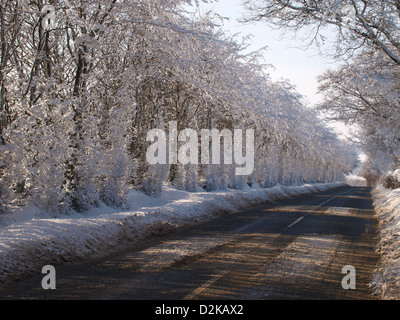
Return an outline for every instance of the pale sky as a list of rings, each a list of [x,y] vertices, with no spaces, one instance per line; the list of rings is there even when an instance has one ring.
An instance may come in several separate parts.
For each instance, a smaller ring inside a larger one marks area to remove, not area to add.
[[[323,73],[328,67],[334,67],[327,60],[319,56],[315,48],[307,50],[301,49],[305,44],[300,40],[280,39],[280,32],[271,30],[264,21],[254,24],[243,24],[238,22],[237,19],[242,17],[245,11],[241,0],[219,0],[218,2],[210,4],[201,4],[202,11],[212,10],[222,16],[231,19],[224,22],[224,29],[231,33],[241,33],[243,36],[248,35],[252,35],[252,45],[251,49],[254,50],[267,46],[268,50],[265,54],[265,62],[273,65],[275,70],[271,69],[270,73],[272,80],[277,80],[281,78],[289,79],[295,85],[298,92],[308,98],[309,103],[314,104],[321,100],[321,97],[317,95],[317,83],[316,79],[318,75]]]
[[[317,82],[317,77],[329,68],[336,68],[338,64],[319,55],[317,49],[313,47],[305,50],[306,44],[299,39],[290,39],[288,35],[286,38],[282,39],[280,31],[273,30],[264,22],[260,22],[249,24],[243,24],[238,21],[246,12],[241,0],[213,0],[217,2],[209,4],[201,4],[201,8],[202,12],[211,11],[218,13],[220,16],[229,18],[229,21],[224,20],[223,27],[226,31],[233,34],[241,33],[243,36],[252,35],[250,51],[254,51],[264,47],[269,47],[265,54],[265,63],[271,64],[275,67],[269,70],[272,80],[287,79],[294,85],[299,93],[304,96],[309,105],[313,106],[322,100],[323,96],[317,94],[318,83]],[[350,129],[341,123],[335,123],[331,126],[339,135],[340,137],[344,138],[350,134]]]

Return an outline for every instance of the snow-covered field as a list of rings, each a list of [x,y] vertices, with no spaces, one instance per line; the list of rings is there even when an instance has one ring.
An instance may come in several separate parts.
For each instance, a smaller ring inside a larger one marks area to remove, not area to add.
[[[41,268],[48,264],[58,266],[64,263],[77,261],[109,254],[132,244],[136,241],[145,239],[152,236],[170,232],[182,227],[191,225],[228,213],[268,201],[274,201],[290,197],[328,190],[343,185],[340,183],[284,187],[279,185],[275,187],[266,189],[254,187],[241,190],[231,190],[216,192],[201,192],[191,193],[170,187],[164,187],[161,197],[155,198],[147,196],[137,191],[132,190],[129,195],[129,210],[122,211],[104,206],[92,210],[83,214],[75,214],[67,216],[56,216],[49,213],[44,213],[32,207],[24,209],[11,215],[0,216],[0,282],[6,282],[24,277],[40,272]]]
[[[373,284],[380,295],[385,299],[400,299],[400,189],[396,189],[392,190],[386,189],[382,186],[377,186],[373,192],[374,205],[379,221],[380,238],[379,241],[379,248],[381,259]]]

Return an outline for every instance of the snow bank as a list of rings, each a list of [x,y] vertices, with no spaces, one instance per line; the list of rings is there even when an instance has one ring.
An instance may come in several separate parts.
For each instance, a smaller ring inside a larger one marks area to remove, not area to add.
[[[347,176],[345,181],[348,185],[353,186],[358,186],[363,187],[367,186],[367,182],[365,178],[357,175],[352,174]]]
[[[266,189],[254,187],[241,190],[231,190],[216,192],[201,192],[191,193],[168,187],[164,188],[160,198],[155,198],[147,196],[137,191],[131,191],[129,195],[129,211],[116,210],[105,206],[94,209],[84,214],[76,214],[68,216],[55,216],[48,213],[44,213],[34,208],[27,208],[11,215],[0,216],[0,281],[6,282],[26,277],[39,272],[44,265],[49,265],[59,266],[66,262],[72,262],[109,254],[137,241],[156,235],[160,235],[216,217],[225,213],[231,213],[249,206],[305,194],[320,192],[345,185],[339,182],[330,184],[318,184],[288,187],[280,186]]]
[[[382,186],[377,186],[373,192],[373,197],[375,210],[378,216],[380,227],[380,234],[379,249],[381,257],[379,265],[373,284],[377,292],[384,299],[400,299],[400,189],[393,189],[395,190],[386,189]]]

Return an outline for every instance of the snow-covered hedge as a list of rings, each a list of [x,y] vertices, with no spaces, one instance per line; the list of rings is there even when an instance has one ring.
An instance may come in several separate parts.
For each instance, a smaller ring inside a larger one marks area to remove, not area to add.
[[[400,169],[398,169],[393,172],[389,173],[384,177],[383,186],[388,189],[396,189],[400,188]]]

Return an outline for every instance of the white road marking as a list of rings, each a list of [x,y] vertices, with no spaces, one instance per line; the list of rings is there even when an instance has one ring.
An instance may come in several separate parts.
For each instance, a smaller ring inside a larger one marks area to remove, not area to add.
[[[325,204],[337,198],[338,197],[334,197],[324,202],[317,206],[320,207],[321,207]]]
[[[288,226],[287,227],[287,228],[291,228],[295,225],[301,221],[306,217],[303,216],[301,217],[294,222]]]
[[[184,300],[191,300],[195,298],[196,296],[210,287],[217,281],[225,275],[229,271],[226,271],[214,276],[206,282],[196,289],[189,294],[184,297]],[[291,228],[300,222],[306,217],[302,216],[291,224],[287,226],[287,228]],[[318,207],[320,207],[329,202],[337,198],[338,197],[333,197],[318,205]],[[249,225],[247,225],[236,231],[242,231],[242,229],[249,227]],[[349,191],[339,195],[343,195],[352,192],[353,190]],[[257,223],[260,221],[256,221],[250,224]]]
[[[327,203],[337,198],[338,196],[347,194],[353,192],[353,188],[352,190],[348,191],[345,192],[340,194],[337,196],[331,198],[318,205],[318,207],[321,207]],[[294,222],[288,226],[287,227],[287,228],[291,228],[295,225],[297,224],[305,218],[305,216],[303,216],[301,217]]]
[[[184,297],[184,300],[192,300],[195,296],[199,294],[211,286],[218,280],[225,275],[229,271],[223,271],[223,272],[219,274],[214,276],[209,280],[189,294]]]
[[[339,194],[339,195],[327,200],[327,201],[324,202],[317,206],[320,207],[329,202],[337,198],[338,196],[347,194],[352,192],[354,191],[352,188],[352,190],[344,192],[344,193]]]

